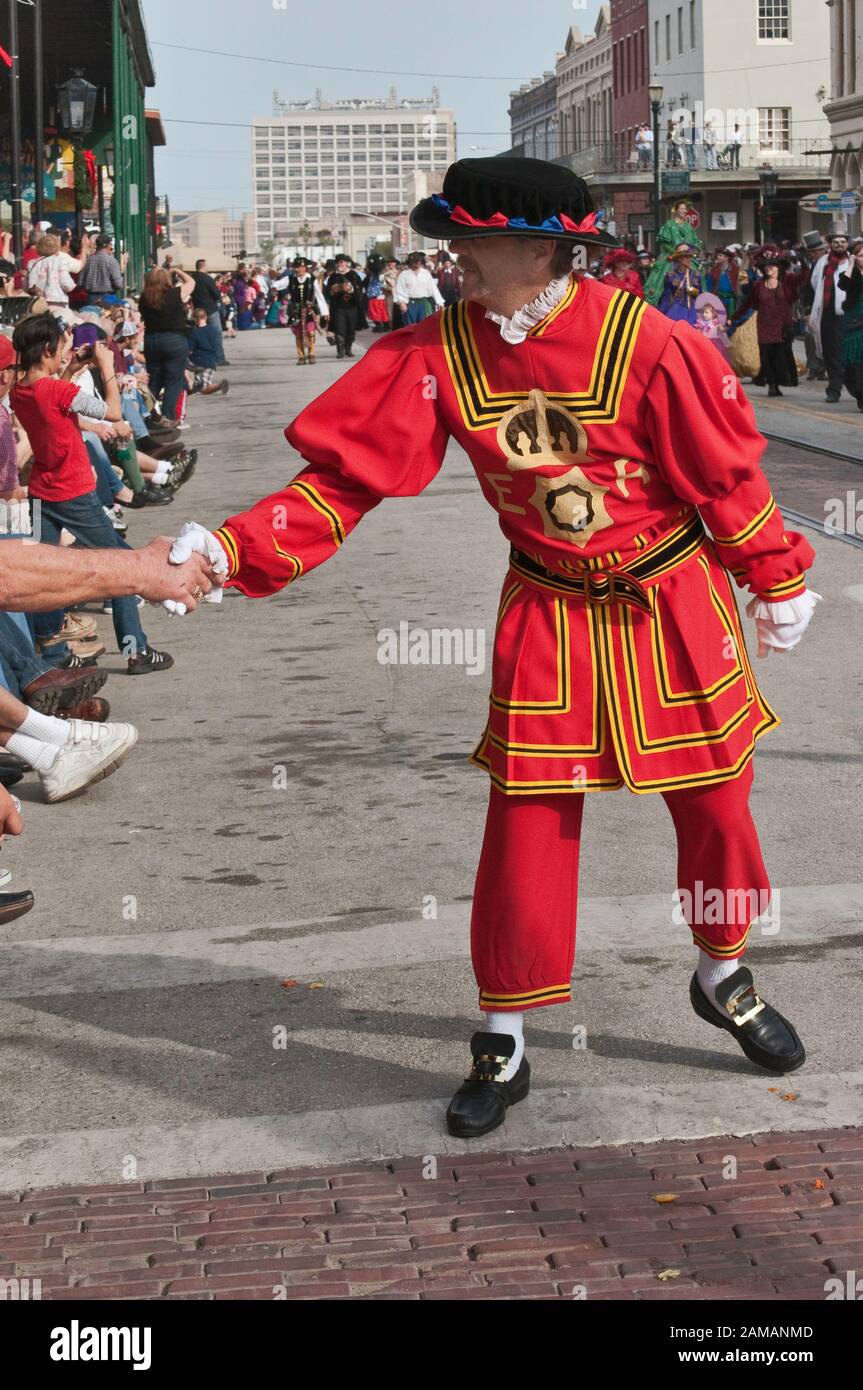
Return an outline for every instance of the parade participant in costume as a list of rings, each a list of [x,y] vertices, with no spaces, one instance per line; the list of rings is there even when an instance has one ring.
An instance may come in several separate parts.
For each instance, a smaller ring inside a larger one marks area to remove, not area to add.
[[[434,313],[436,307],[444,307],[444,301],[435,279],[429,270],[424,267],[422,254],[413,251],[407,258],[407,266],[401,273],[395,286],[395,299],[401,309],[404,323],[408,325],[419,322],[426,317]]]
[[[692,259],[694,248],[682,242],[671,254],[663,292],[658,305],[659,311],[674,320],[687,322],[694,326],[696,322],[695,300],[702,291],[701,276],[692,268]]]
[[[287,290],[290,324],[296,340],[298,365],[315,364],[315,344],[320,310],[318,300],[319,291],[313,276],[309,272],[309,262],[302,258],[297,258],[294,262],[295,273]]]
[[[738,297],[738,264],[735,256],[727,249],[717,251],[713,265],[705,277],[708,289],[722,301],[726,311],[726,317],[733,315],[737,309]]]
[[[855,398],[859,409],[863,412],[863,243],[856,245],[853,251],[853,266],[850,274],[840,274],[839,284],[846,297],[844,307],[844,328],[842,352],[843,378],[845,386]]]
[[[657,306],[663,293],[671,255],[682,241],[693,248],[693,254],[701,253],[703,249],[700,239],[689,221],[690,206],[686,200],[682,200],[673,206],[670,218],[662,225],[657,236],[657,258],[653,268],[645,284],[645,297],[650,304]]]
[[[367,276],[366,289],[366,316],[372,327],[372,333],[386,332],[389,328],[389,312],[383,279],[384,261],[380,255],[369,255],[366,265]]]
[[[727,312],[724,303],[717,295],[710,293],[702,293],[696,299],[694,304],[696,315],[695,328],[713,343],[730,365],[729,344],[726,330],[727,320]]]
[[[760,377],[768,387],[768,396],[775,397],[782,396],[781,385],[797,386],[798,374],[792,348],[795,324],[794,306],[804,285],[809,277],[809,267],[793,273],[788,270],[788,257],[779,253],[778,248],[770,247],[756,262],[763,275],[751,281],[745,298],[732,322],[741,319],[754,309],[757,317],[758,342],[761,360]]]
[[[393,257],[389,257],[386,262],[382,275],[382,281],[389,318],[389,327],[393,329],[403,326],[401,319],[401,311],[395,302],[395,289],[400,273],[399,262]]]
[[[605,273],[600,277],[602,282],[617,288],[626,290],[640,298],[645,296],[641,277],[634,267],[636,258],[634,254],[624,249],[617,249],[607,255],[603,263]]]
[[[813,300],[809,323],[818,356],[822,359],[828,376],[826,398],[829,403],[840,401],[842,388],[842,350],[845,294],[840,283],[840,277],[851,273],[853,267],[848,252],[847,232],[844,223],[835,222],[828,225],[829,254],[818,261],[812,271]]]
[[[461,297],[461,276],[457,266],[450,255],[445,252],[440,252],[438,259],[438,265],[436,274],[437,284],[445,304],[450,305],[457,303]]]
[[[335,339],[338,358],[353,357],[353,345],[361,313],[362,283],[359,276],[352,270],[350,258],[340,254],[336,259],[335,270],[326,280],[324,291],[330,314],[330,330]]]
[[[463,274],[463,302],[374,344],[360,363],[301,412],[285,433],[306,464],[286,488],[226,521],[216,534],[190,522],[174,546],[177,560],[195,550],[212,556],[231,586],[252,597],[276,593],[334,555],[360,520],[385,497],[416,497],[436,478],[451,438],[465,450],[510,547],[497,624],[488,723],[472,759],[491,779],[489,814],[473,903],[472,951],[485,1027],[472,1038],[473,1071],[449,1104],[449,1132],[469,1138],[492,1130],[528,1091],[530,1070],[524,1052],[523,1011],[569,1001],[574,948],[578,852],[585,793],[621,788],[663,796],[677,832],[680,905],[698,951],[689,997],[698,1016],[733,1036],[749,1058],[770,1072],[790,1071],[804,1062],[803,1046],[791,1024],[760,998],[740,957],[769,887],[749,804],[755,741],[779,722],[756,685],[735,603],[732,580],[750,592],[762,650],[796,644],[816,602],[804,580],[814,555],[807,539],[785,526],[758,462],[765,446],[743,392],[727,392],[727,366],[703,337],[620,289],[571,273],[573,245],[608,246],[612,239],[597,226],[587,184],[562,166],[526,158],[465,159],[449,167],[441,194],[423,200],[410,215],[415,232],[450,242]],[[703,910],[717,895],[728,910]]]

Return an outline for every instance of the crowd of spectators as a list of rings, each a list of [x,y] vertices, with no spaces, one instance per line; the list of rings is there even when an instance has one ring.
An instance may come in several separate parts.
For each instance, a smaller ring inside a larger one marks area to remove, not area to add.
[[[196,469],[197,451],[186,444],[188,395],[225,393],[227,382],[215,382],[215,367],[222,362],[221,292],[203,267],[194,276],[151,267],[137,302],[125,292],[126,257],[116,255],[112,238],[93,227],[77,240],[68,229],[41,225],[30,229],[24,254],[16,262],[8,234],[0,236],[0,545],[20,541],[94,550],[130,550],[127,535],[138,509],[169,506]],[[98,614],[61,597],[54,610],[0,610],[0,830],[17,828],[8,790],[30,773],[40,779],[47,802],[60,802],[81,794],[120,766],[138,738],[133,724],[114,721],[103,691],[110,673],[98,664],[107,649],[98,632]],[[167,671],[173,664],[170,654],[151,645],[142,620],[143,598],[125,590],[103,600],[101,610],[111,618],[125,673],[137,676]],[[0,922],[16,916],[33,904],[29,893],[0,893]],[[0,889],[11,877],[0,869]]]

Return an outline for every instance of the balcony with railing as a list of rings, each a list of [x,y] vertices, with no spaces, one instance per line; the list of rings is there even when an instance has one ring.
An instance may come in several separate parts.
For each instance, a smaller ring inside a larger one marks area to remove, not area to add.
[[[698,183],[757,182],[759,171],[770,169],[800,181],[829,179],[832,150],[820,148],[805,140],[788,140],[784,148],[777,149],[762,145],[758,141],[742,143],[736,150],[727,140],[718,139],[714,147],[707,147],[700,141],[670,145],[662,138],[659,146],[660,170],[688,170]],[[612,178],[637,184],[651,181],[653,176],[653,147],[639,154],[631,142],[617,138],[608,142],[598,143],[575,152],[561,155],[557,160],[584,178],[596,181]]]

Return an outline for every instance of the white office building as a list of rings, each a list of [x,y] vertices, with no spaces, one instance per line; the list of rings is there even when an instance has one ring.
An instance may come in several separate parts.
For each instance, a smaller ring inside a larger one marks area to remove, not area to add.
[[[738,123],[744,149],[742,161],[760,163],[766,154],[775,166],[804,164],[807,150],[825,145],[830,131],[823,108],[830,91],[830,10],[823,0],[648,0],[651,74],[664,87],[661,132],[665,131],[667,119],[682,108],[692,112],[698,129],[710,118],[720,137],[727,138]]]
[[[455,158],[456,137],[453,110],[440,107],[437,88],[428,99],[400,99],[393,89],[386,100],[356,99],[325,101],[319,93],[311,101],[283,101],[274,93],[273,116],[253,121],[252,148],[255,214],[258,240],[284,240],[304,224],[333,232],[338,240],[351,216],[384,214],[395,219],[402,213],[406,178],[414,172],[442,172]]]

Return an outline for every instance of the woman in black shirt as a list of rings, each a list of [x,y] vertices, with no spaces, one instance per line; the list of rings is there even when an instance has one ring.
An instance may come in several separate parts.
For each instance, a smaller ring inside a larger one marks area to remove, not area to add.
[[[164,390],[162,409],[166,418],[176,419],[179,399],[184,388],[184,375],[188,352],[188,323],[186,307],[195,288],[194,278],[180,270],[169,272],[161,268],[148,271],[139,302],[139,306],[145,329],[144,350],[151,391],[156,398]]]

